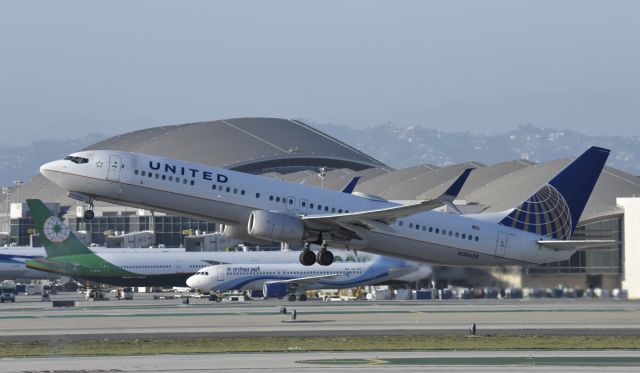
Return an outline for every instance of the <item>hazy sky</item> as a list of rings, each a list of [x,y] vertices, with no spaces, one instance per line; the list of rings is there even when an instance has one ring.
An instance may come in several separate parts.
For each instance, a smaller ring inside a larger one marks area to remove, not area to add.
[[[416,125],[451,131],[498,132],[526,123],[547,127],[571,128],[590,134],[640,135],[640,1],[386,1],[254,1],[180,1],[151,1],[114,2],[62,1],[4,1],[0,3],[0,128],[18,144],[48,137],[77,137],[92,132],[114,134],[150,126],[248,116],[288,117],[363,127],[390,121],[402,125]]]

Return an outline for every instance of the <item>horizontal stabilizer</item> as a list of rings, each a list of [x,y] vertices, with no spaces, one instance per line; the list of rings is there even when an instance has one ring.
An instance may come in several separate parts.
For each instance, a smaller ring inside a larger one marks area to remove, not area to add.
[[[282,280],[267,281],[266,283],[273,284],[284,284],[297,283],[312,282],[320,280],[329,279],[339,276],[341,274],[335,273],[334,274],[320,275],[316,276],[312,276]]]
[[[556,250],[574,250],[597,249],[601,249],[607,246],[617,242],[618,241],[612,240],[540,240],[536,242],[542,246],[548,248]]]

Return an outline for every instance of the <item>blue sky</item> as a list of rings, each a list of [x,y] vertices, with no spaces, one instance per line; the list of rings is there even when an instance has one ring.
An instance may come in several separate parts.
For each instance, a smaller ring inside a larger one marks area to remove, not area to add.
[[[569,128],[589,134],[615,134],[638,135],[640,112],[640,1],[477,1],[431,2],[324,1],[315,3],[296,1],[198,1],[180,2],[154,1],[90,2],[82,1],[26,2],[1,2],[0,8],[0,127],[18,143],[28,143],[31,139],[77,137],[92,132],[114,134],[152,126],[248,116],[288,117],[365,127],[390,121],[400,125],[423,126],[447,131],[500,132],[528,122],[543,127]]]

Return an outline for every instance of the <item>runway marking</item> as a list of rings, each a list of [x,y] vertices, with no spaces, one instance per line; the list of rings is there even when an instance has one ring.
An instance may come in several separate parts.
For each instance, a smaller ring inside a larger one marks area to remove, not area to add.
[[[537,365],[548,366],[640,366],[640,356],[614,356],[592,357],[586,356],[564,357],[543,357],[522,356],[518,357],[465,357],[443,358],[385,358],[384,360],[378,359],[334,359],[300,360],[295,362],[305,364],[328,365],[399,365],[422,366],[503,366],[520,366],[524,365],[529,366]]]
[[[184,308],[181,312],[137,313],[122,313],[118,314],[110,313],[73,313],[80,311],[92,311],[88,309],[71,310],[69,314],[10,315],[4,315],[0,316],[0,320],[24,319],[39,318],[59,319],[68,318],[87,318],[110,317],[115,318],[138,317],[195,317],[218,316],[266,316],[283,315],[278,311],[265,311],[209,312],[185,312]],[[300,316],[309,315],[352,315],[375,314],[422,314],[426,315],[433,314],[498,313],[543,313],[547,312],[574,313],[601,313],[612,312],[616,313],[629,312],[637,312],[639,311],[628,309],[579,309],[573,310],[533,309],[527,310],[523,309],[501,310],[344,310],[308,311],[298,309],[296,313]],[[58,309],[52,312],[60,312]]]

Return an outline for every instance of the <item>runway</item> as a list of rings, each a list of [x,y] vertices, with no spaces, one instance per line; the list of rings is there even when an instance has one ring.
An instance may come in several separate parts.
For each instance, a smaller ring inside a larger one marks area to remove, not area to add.
[[[50,372],[54,371],[75,372],[103,372],[107,371],[128,372],[186,372],[259,370],[265,372],[299,371],[310,372],[320,372],[331,371],[338,372],[387,371],[422,372],[427,370],[472,372],[541,371],[555,372],[560,369],[564,372],[602,372],[604,367],[608,372],[637,372],[640,362],[640,354],[636,351],[563,351],[559,352],[535,351],[498,351],[494,352],[464,351],[438,351],[434,352],[367,352],[345,353],[287,353],[231,354],[163,355],[103,357],[76,357],[30,358],[3,359],[0,363],[0,372]]]
[[[54,299],[77,299],[78,305],[72,308],[52,308],[50,302],[40,302],[37,296],[20,296],[15,303],[0,306],[0,323],[2,327],[2,340],[7,341],[114,338],[229,337],[278,336],[368,336],[391,335],[455,335],[468,334],[470,325],[475,322],[478,335],[640,335],[640,301],[630,301],[589,299],[482,300],[444,301],[328,302],[318,301],[298,302],[254,300],[242,303],[212,302],[202,299],[191,299],[189,304],[182,304],[180,299],[154,300],[149,294],[137,294],[134,301],[120,301],[86,302],[75,292],[54,296]],[[287,314],[280,313],[281,307],[287,307]],[[297,317],[294,321],[291,315],[294,309]]]

